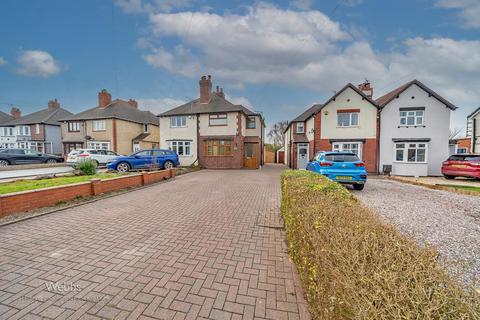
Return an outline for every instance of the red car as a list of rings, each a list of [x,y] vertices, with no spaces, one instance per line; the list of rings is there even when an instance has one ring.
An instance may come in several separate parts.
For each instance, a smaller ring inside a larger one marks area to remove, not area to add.
[[[480,155],[459,154],[450,156],[447,160],[443,162],[442,167],[442,173],[446,179],[453,179],[456,177],[467,177],[480,179]]]

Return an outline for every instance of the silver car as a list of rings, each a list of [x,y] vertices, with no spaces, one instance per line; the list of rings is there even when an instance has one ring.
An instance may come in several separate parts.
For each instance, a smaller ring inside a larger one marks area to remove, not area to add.
[[[77,149],[79,150],[74,150],[69,153],[67,157],[67,163],[73,164],[90,159],[94,160],[97,164],[97,166],[103,166],[110,162],[111,162],[122,156],[117,153],[109,150],[87,149]]]

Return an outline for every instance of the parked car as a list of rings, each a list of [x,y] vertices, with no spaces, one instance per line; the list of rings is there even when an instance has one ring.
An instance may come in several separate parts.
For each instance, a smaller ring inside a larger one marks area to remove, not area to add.
[[[127,172],[131,170],[151,168],[155,168],[155,167],[167,169],[172,168],[179,165],[179,160],[178,156],[176,152],[170,150],[160,149],[148,149],[139,151],[128,156],[122,156],[111,162],[106,165],[109,170],[115,170],[121,172]]]
[[[73,164],[90,159],[95,161],[97,165],[104,165],[115,160],[122,155],[109,150],[85,149],[79,149],[77,150],[73,150],[68,154],[67,159],[67,163]]]
[[[62,156],[55,155],[38,152],[34,150],[24,149],[2,149],[0,152],[0,167],[11,165],[31,164],[42,163],[52,163],[65,162]]]
[[[442,164],[442,173],[446,179],[453,179],[456,177],[467,177],[480,179],[480,155],[466,154],[457,154],[451,156],[445,161]]]
[[[313,160],[309,162],[306,169],[323,175],[336,182],[343,184],[351,184],[355,190],[363,190],[365,184],[367,180],[367,173],[365,168],[365,164],[361,161],[355,153],[347,152],[320,152],[315,155]]]

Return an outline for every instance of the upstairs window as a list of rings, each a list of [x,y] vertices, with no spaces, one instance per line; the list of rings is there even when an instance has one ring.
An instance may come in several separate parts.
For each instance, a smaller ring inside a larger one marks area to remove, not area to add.
[[[105,120],[94,120],[93,123],[93,131],[105,131],[106,129]]]
[[[209,117],[209,126],[226,126],[227,124],[227,114],[210,114]]]
[[[246,119],[246,128],[249,129],[254,129],[256,128],[256,124],[255,117],[253,116],[248,116]]]
[[[17,127],[17,129],[18,135],[23,136],[29,136],[30,134],[30,127],[28,126],[21,126]]]
[[[423,126],[424,124],[424,110],[400,110],[400,126]]]
[[[68,122],[68,131],[71,132],[79,132],[80,130],[80,122]]]
[[[170,118],[170,126],[171,128],[175,128],[186,127],[186,116],[173,116],[171,117]]]
[[[304,133],[305,131],[305,126],[303,122],[298,122],[296,126],[296,133]]]
[[[40,124],[36,124],[35,127],[35,132],[36,134],[40,134]]]
[[[13,127],[4,127],[2,131],[2,136],[11,136],[15,135],[13,133]]]
[[[359,122],[359,113],[357,112],[340,112],[338,113],[337,114],[337,126],[340,127],[347,127],[358,126]]]
[[[145,124],[144,123],[143,128],[144,133],[148,133],[148,124]]]

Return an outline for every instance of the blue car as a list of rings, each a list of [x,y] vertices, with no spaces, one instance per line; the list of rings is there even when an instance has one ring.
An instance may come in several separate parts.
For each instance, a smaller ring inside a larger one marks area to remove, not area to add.
[[[323,175],[336,182],[344,184],[351,184],[355,190],[363,190],[365,184],[367,180],[367,175],[364,163],[360,160],[356,154],[349,152],[320,152],[315,155],[314,160],[309,162],[306,169]]]
[[[179,160],[178,156],[175,151],[160,149],[148,149],[139,151],[128,156],[122,156],[111,162],[107,163],[107,169],[111,170],[115,170],[121,172],[126,172],[133,170],[151,168],[159,167],[160,168],[169,169],[179,165]]]

